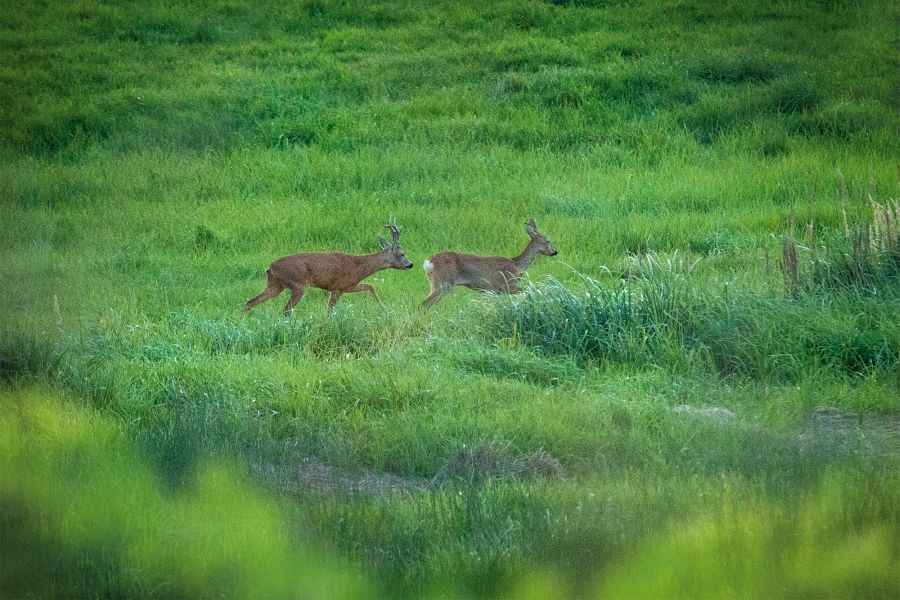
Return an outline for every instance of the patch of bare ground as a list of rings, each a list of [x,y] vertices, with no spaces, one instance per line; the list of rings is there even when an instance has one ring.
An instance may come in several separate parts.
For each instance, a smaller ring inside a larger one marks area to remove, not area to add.
[[[295,456],[281,463],[256,463],[251,466],[253,472],[268,485],[286,494],[299,495],[312,493],[344,495],[362,495],[385,496],[396,493],[407,493],[425,490],[434,490],[451,483],[478,484],[491,479],[523,479],[560,477],[565,473],[561,463],[548,452],[541,450],[527,454],[515,453],[508,442],[489,442],[462,450],[445,462],[431,479],[402,476],[390,473],[381,473],[367,469],[357,470],[343,469],[303,457]]]
[[[900,452],[900,415],[868,414],[855,413],[832,407],[820,407],[813,409],[803,431],[800,435],[801,451],[822,453],[834,457],[857,454],[869,457],[883,456]]]
[[[866,429],[878,431],[890,435],[900,435],[900,415],[859,414],[845,411],[831,407],[817,407],[812,411],[810,420],[821,427],[841,430],[856,429]]]
[[[340,495],[365,495],[386,496],[393,493],[419,491],[428,485],[428,479],[401,476],[389,473],[381,473],[367,469],[357,470],[343,469],[306,458],[295,458],[284,463],[265,463],[253,465],[253,470],[269,485],[287,494],[298,495],[313,493],[330,493]]]
[[[672,408],[673,412],[686,415],[690,415],[708,419],[715,422],[724,424],[733,420],[735,415],[731,410],[723,407],[695,407],[687,405],[678,405]]]
[[[471,448],[466,448],[444,463],[438,472],[429,483],[429,487],[434,488],[453,481],[471,484],[479,483],[489,479],[513,478],[518,479],[547,478],[559,478],[565,473],[560,462],[548,452],[541,450],[528,454],[516,454],[507,442],[490,442]]]

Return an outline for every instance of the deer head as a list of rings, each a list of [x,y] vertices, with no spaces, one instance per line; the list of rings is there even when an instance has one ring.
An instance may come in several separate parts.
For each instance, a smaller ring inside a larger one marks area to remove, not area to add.
[[[402,269],[408,269],[413,267],[413,263],[408,260],[399,244],[399,240],[400,230],[391,218],[391,222],[386,227],[391,231],[392,237],[392,242],[388,243],[383,236],[379,236],[379,241],[383,252],[386,256],[391,268]]]
[[[536,248],[540,254],[547,256],[554,256],[558,254],[557,250],[552,245],[548,239],[537,231],[535,220],[533,218],[525,224],[525,229],[531,239],[530,244]]]

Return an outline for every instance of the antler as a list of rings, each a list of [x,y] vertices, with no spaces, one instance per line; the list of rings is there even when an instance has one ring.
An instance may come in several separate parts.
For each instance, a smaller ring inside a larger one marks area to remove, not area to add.
[[[392,243],[397,245],[399,237],[401,228],[399,228],[393,215],[390,215],[388,225],[385,226],[391,231],[392,235]]]

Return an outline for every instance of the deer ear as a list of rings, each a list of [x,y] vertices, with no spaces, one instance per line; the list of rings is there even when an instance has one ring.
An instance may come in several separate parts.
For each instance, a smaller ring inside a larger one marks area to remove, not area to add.
[[[526,232],[531,236],[537,235],[536,224],[534,219],[530,219],[525,225]]]
[[[389,245],[383,236],[379,235],[379,241],[382,249],[386,249],[390,246]]]

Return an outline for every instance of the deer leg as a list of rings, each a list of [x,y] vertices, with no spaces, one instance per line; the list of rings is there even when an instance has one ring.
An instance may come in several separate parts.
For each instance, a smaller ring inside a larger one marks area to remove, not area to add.
[[[340,297],[344,293],[337,291],[332,291],[329,298],[328,305],[328,310],[333,311],[335,304]]]
[[[372,294],[379,303],[379,304],[383,305],[373,286],[366,284],[360,284],[344,291],[346,292],[344,293],[361,292],[367,291],[372,293]]]
[[[294,307],[299,301],[302,297],[306,287],[300,286],[291,289],[291,295],[284,309],[284,315],[288,317],[291,313]]]
[[[503,279],[497,283],[496,287],[499,292],[510,294],[517,294],[522,291],[519,287],[519,277],[512,274],[500,272],[500,277]]]
[[[427,309],[439,300],[443,296],[453,289],[453,285],[436,285],[431,281],[431,294],[423,301],[422,306]]]
[[[269,285],[257,296],[248,301],[242,309],[242,311],[247,311],[255,306],[280,294],[284,287],[279,284],[273,283],[269,283]]]
[[[422,303],[423,308],[428,308],[436,302],[440,298],[441,294],[435,289]]]

